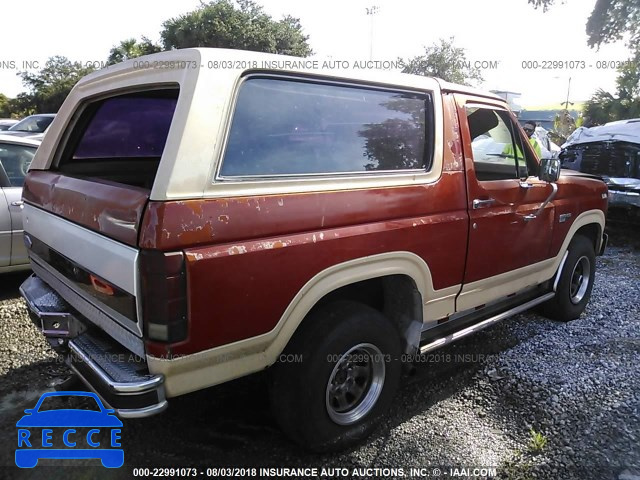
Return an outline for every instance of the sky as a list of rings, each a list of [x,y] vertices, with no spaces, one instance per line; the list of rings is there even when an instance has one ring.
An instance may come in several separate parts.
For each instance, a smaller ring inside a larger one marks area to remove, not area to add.
[[[369,60],[394,61],[399,57],[406,59],[422,54],[424,47],[453,36],[455,45],[465,49],[468,61],[479,66],[485,81],[478,86],[486,90],[505,90],[521,93],[519,103],[525,107],[564,102],[569,88],[569,100],[573,102],[587,100],[599,87],[614,93],[616,72],[607,62],[626,60],[628,51],[622,42],[604,46],[597,50],[588,48],[585,24],[596,0],[560,0],[546,13],[535,9],[524,0],[263,0],[258,2],[277,20],[287,13],[299,18],[315,55],[352,63]],[[68,0],[30,0],[28,10],[22,2],[5,2],[2,7],[3,42],[0,48],[0,93],[12,97],[24,90],[16,73],[30,66],[43,66],[47,58],[54,55],[63,55],[74,61],[98,64],[105,61],[111,48],[125,38],[146,36],[159,43],[162,22],[192,10],[200,4],[199,0],[114,0],[107,2],[83,2]],[[367,15],[366,10],[374,5],[378,7],[376,15]],[[569,69],[564,62],[574,62],[575,69]]]

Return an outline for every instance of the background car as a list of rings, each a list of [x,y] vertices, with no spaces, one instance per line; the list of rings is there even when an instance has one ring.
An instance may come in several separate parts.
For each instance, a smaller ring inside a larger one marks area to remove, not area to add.
[[[23,240],[22,213],[23,204],[21,199],[24,180],[32,159],[40,143],[38,140],[0,134],[0,273],[5,272],[25,269],[29,269],[29,262]]]
[[[29,116],[12,126],[4,132],[6,134],[26,137],[44,133],[52,122],[56,115],[54,114],[37,114]]]
[[[615,215],[621,215],[623,220],[629,220],[640,222],[640,118],[636,118],[606,123],[605,125],[588,128],[581,127],[575,130],[564,145],[560,156],[563,167],[581,172],[600,176],[608,186],[609,196],[609,211]]]
[[[11,127],[19,122],[20,121],[16,119],[12,119],[11,119],[6,118],[0,119],[0,131],[5,131],[9,129]]]

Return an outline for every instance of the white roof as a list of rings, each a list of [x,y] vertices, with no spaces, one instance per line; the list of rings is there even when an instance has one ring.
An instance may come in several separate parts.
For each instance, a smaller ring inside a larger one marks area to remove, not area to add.
[[[217,74],[235,72],[239,77],[245,70],[256,70],[316,74],[326,77],[336,77],[424,89],[431,89],[436,81],[442,89],[468,92],[495,98],[500,98],[491,93],[477,90],[470,87],[449,83],[439,79],[374,68],[368,65],[376,62],[347,62],[350,68],[335,68],[341,63],[334,60],[317,57],[298,57],[233,49],[205,48],[189,48],[162,52],[133,59],[96,71],[82,78],[78,84],[81,88],[84,84],[119,76],[125,72],[145,70],[182,71],[185,77],[193,77],[204,71],[217,71]]]
[[[574,144],[579,144],[610,140],[614,140],[625,141],[635,143],[640,143],[640,119],[631,119],[619,121],[611,122],[604,125],[589,128],[581,127],[575,130],[562,146],[564,148]]]
[[[57,147],[76,109],[85,99],[98,97],[106,92],[126,91],[139,86],[179,86],[180,92],[172,123],[150,197],[153,201],[177,198],[198,198],[215,188],[221,191],[224,182],[212,183],[224,147],[226,126],[232,116],[234,96],[246,72],[257,73],[282,73],[316,75],[321,78],[351,81],[395,88],[434,92],[436,136],[434,140],[437,149],[442,148],[443,123],[440,91],[447,90],[477,94],[504,102],[497,96],[433,78],[367,68],[366,64],[357,68],[353,61],[348,69],[337,69],[322,59],[293,57],[239,50],[203,48],[168,51],[129,60],[95,72],[82,78],[71,91],[49,129],[32,163],[32,168],[47,169],[52,164]],[[439,171],[436,163],[433,171]]]
[[[33,146],[38,147],[42,141],[40,140],[27,137],[23,137],[12,135],[6,135],[0,134],[0,143],[9,143],[16,144]]]

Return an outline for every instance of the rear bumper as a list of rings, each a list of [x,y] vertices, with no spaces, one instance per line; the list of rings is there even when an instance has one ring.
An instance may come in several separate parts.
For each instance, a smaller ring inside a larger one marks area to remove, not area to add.
[[[37,276],[32,274],[20,287],[20,291],[28,306],[31,319],[43,333],[54,349],[64,356],[67,364],[83,381],[94,392],[122,418],[144,417],[159,413],[167,407],[164,386],[164,375],[150,375],[145,360],[126,349],[101,332],[71,307],[46,283]]]

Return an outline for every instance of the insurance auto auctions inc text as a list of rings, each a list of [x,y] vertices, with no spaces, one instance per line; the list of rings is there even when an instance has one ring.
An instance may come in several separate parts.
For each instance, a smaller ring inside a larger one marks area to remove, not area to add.
[[[236,472],[244,477],[257,477],[261,478],[270,477],[276,478],[289,477],[326,478],[388,478],[392,477],[421,478],[474,478],[485,479],[497,477],[497,469],[493,467],[416,467],[407,468],[369,467],[356,467],[352,468],[342,467],[325,467],[321,468],[311,467],[262,467],[260,468],[244,468]],[[222,467],[207,469],[207,475],[233,477],[236,469]]]

